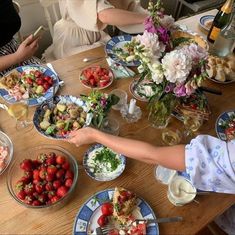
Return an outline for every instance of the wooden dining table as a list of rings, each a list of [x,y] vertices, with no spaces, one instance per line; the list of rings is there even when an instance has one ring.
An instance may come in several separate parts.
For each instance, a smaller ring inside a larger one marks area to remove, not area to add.
[[[134,192],[145,200],[151,206],[157,218],[164,217],[183,216],[183,222],[159,224],[159,228],[160,234],[194,234],[198,232],[215,218],[235,203],[235,199],[234,195],[218,193],[212,193],[208,195],[197,196],[196,199],[199,203],[192,202],[186,205],[177,207],[170,203],[167,197],[167,185],[161,184],[155,177],[155,165],[151,165],[128,158],[125,170],[121,176],[114,180],[107,182],[99,182],[89,177],[83,169],[79,170],[78,175],[79,175],[77,185],[73,196],[65,206],[59,209],[45,210],[29,209],[17,203],[8,192],[6,181],[7,177],[7,171],[0,176],[0,234],[72,234],[74,222],[78,211],[87,199],[99,191],[120,186],[128,189]],[[99,65],[108,67],[105,57],[104,47],[100,47],[52,62],[53,67],[60,77],[66,84],[58,90],[58,94],[65,95],[69,94],[75,96],[82,94],[89,94],[92,90],[83,86],[79,80],[80,73],[83,68],[90,65]],[[78,147],[61,140],[55,140],[49,139],[41,135],[35,128],[28,132],[24,133],[15,130],[15,120],[7,115],[6,111],[0,109],[0,128],[4,132],[11,138],[14,146],[14,159],[24,159],[24,152],[28,149],[40,145],[48,144],[62,147],[69,151],[76,159],[78,164],[82,164],[84,154],[89,147],[88,145]],[[119,111],[111,110],[110,116],[118,120],[120,127],[120,136],[145,141],[157,146],[162,146],[161,129],[155,129],[148,120],[147,102],[137,101],[137,105],[142,109],[142,116],[140,120],[134,123],[127,123],[121,116]],[[215,127],[215,123],[218,116],[224,111],[234,109],[235,91],[235,83],[226,85],[214,83],[211,81],[205,81],[204,86],[213,88],[223,91],[221,96],[210,94],[206,94],[210,105],[211,113],[210,119],[203,125],[197,134],[208,134],[216,136]],[[134,78],[124,78],[122,79],[114,80],[111,86],[101,91],[108,93],[117,88],[125,90],[128,94],[128,103],[132,96],[129,90],[129,86]],[[183,130],[183,124],[176,119],[172,118],[169,126]],[[104,57],[96,61],[88,63],[83,62],[84,57]],[[32,118],[35,108],[30,106],[30,117]],[[172,155],[172,161],[174,161],[174,155]],[[196,25],[198,22],[193,21]],[[182,142],[188,142],[188,140]]]

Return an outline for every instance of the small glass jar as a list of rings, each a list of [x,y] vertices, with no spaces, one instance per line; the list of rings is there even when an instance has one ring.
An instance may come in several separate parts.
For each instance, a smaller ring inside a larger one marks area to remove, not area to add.
[[[107,117],[103,120],[100,130],[109,134],[115,135],[118,136],[119,134],[119,123],[116,119],[108,117]]]
[[[168,189],[167,196],[169,200],[173,205],[178,206],[182,206],[189,203],[194,200],[195,197],[197,192],[196,188],[193,185],[191,181],[182,176],[178,176],[178,175],[173,178],[172,179],[168,185]]]
[[[111,91],[110,94],[112,94],[116,95],[120,99],[118,103],[117,104],[112,106],[113,109],[116,110],[120,110],[127,102],[128,95],[127,94],[124,90],[120,89],[115,89]]]

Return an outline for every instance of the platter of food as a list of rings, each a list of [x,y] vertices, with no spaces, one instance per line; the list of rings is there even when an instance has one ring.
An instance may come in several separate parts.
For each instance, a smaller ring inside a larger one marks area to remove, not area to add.
[[[90,124],[92,118],[92,114],[88,113],[88,108],[85,102],[79,98],[69,95],[65,96],[55,96],[54,101],[47,101],[40,105],[36,110],[33,118],[33,122],[35,127],[39,133],[46,137],[54,139],[64,139],[72,131],[81,128]]]
[[[97,144],[90,147],[85,154],[83,160],[83,164],[86,172],[89,176],[98,181],[110,181],[115,179],[122,174],[125,168],[126,163],[126,159],[124,155],[118,154],[114,152],[110,149],[100,144]]]
[[[100,66],[91,66],[93,67],[88,67],[82,70],[81,74],[80,75],[80,80],[83,85],[88,88],[95,89],[102,89],[106,88],[111,85],[114,79],[114,77],[113,73],[110,69],[104,68]]]
[[[139,219],[156,219],[154,212],[145,200],[139,197],[134,193],[126,189],[119,187],[114,188],[116,189],[108,189],[97,193],[88,199],[80,209],[75,219],[73,231],[73,235],[94,234],[100,234],[99,231],[104,226],[109,225],[113,228],[107,234],[111,235],[120,234],[128,234],[132,235],[137,234],[149,234],[159,235],[158,223],[146,223],[146,221],[142,221],[141,223],[138,223],[134,220]]]
[[[235,110],[231,110],[233,111],[227,111],[222,113],[218,118],[215,125],[215,128],[217,135],[221,140],[228,141],[235,139]]]
[[[228,56],[224,58],[219,57],[210,55],[208,59],[208,67],[206,71],[208,75],[208,79],[214,82],[223,84],[227,84],[235,82],[235,56],[233,55]]]
[[[57,92],[59,85],[59,80],[56,74],[46,66],[38,65],[28,65],[26,66],[22,66],[15,69],[4,75],[0,80],[0,94],[6,102],[10,103],[14,103],[21,100],[28,100],[28,106],[35,106],[39,105],[46,100],[53,98],[53,86],[55,86]]]
[[[110,39],[107,43],[105,47],[106,54],[113,60],[116,62],[125,66],[139,66],[140,64],[140,62],[134,59],[134,53],[132,50],[131,46],[129,47],[127,43],[131,42],[133,37],[130,35],[122,35],[120,36],[116,36]]]

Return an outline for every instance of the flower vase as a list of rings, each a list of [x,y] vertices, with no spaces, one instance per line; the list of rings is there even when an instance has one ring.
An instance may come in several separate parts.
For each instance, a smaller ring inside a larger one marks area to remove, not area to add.
[[[160,129],[162,129],[166,128],[169,122],[171,117],[171,113],[174,107],[175,107],[176,101],[175,97],[170,93],[166,93],[168,94],[163,94],[160,98],[159,96],[155,97],[152,97],[149,102],[148,109],[149,107],[149,112],[148,119],[151,123],[153,127]]]

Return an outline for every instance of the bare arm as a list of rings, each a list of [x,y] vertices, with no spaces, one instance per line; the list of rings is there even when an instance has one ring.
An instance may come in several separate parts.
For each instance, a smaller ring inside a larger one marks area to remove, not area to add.
[[[96,142],[100,143],[110,148],[115,151],[123,154],[131,158],[151,164],[159,164],[168,168],[174,169],[182,171],[185,170],[185,145],[180,145],[169,147],[157,147],[150,144],[144,142],[110,135],[88,127],[89,128],[83,128],[75,132],[71,133],[70,137],[68,141],[75,144],[78,146],[85,144],[88,144]]]
[[[0,56],[0,71],[2,71],[25,60],[28,59],[33,56],[33,55],[36,51],[38,48],[38,39],[34,40],[32,35],[31,35],[23,41],[16,52],[5,56]]]
[[[147,16],[147,14],[137,13],[139,12],[133,12],[125,10],[112,8],[111,8],[100,11],[98,14],[98,18],[102,23],[112,25],[118,26],[122,26],[134,24],[142,24]]]

